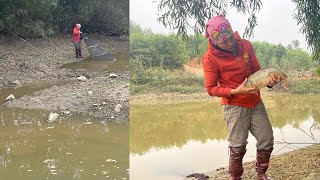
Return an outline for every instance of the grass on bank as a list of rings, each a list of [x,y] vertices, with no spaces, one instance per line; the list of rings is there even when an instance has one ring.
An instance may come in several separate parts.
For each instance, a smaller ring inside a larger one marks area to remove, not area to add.
[[[131,72],[131,83],[130,92],[131,94],[152,93],[170,93],[177,92],[187,94],[189,93],[204,92],[204,81],[203,77],[195,76],[197,75],[190,74],[181,69],[170,70],[166,70],[161,68],[149,68],[145,69],[136,70]]]
[[[151,67],[153,68],[145,68],[133,69],[131,72],[131,84],[130,91],[132,95],[138,94],[151,93],[180,93],[184,94],[199,93],[205,92],[204,85],[204,81],[203,77],[194,75],[187,72],[182,69],[177,69],[171,70],[159,68]],[[312,79],[291,80],[289,84],[289,93],[294,94],[316,93],[320,93],[320,79],[310,78]],[[281,91],[282,88],[274,88],[273,91]]]
[[[320,93],[320,79],[305,79],[301,80],[296,80],[291,82],[289,89],[290,89],[290,93],[297,94],[314,93]]]

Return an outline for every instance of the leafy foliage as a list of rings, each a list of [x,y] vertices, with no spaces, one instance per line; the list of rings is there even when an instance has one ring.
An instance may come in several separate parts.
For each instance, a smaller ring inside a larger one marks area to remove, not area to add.
[[[158,67],[170,69],[177,68],[181,68],[184,63],[186,62],[187,58],[186,52],[186,48],[181,38],[177,37],[174,35],[153,34],[153,33],[148,31],[144,32],[139,31],[135,33],[134,34],[134,30],[130,35],[130,57],[133,59],[130,61],[134,61],[138,59],[143,60],[141,63],[143,66],[152,67]],[[133,27],[131,29],[139,30],[139,27]],[[134,24],[130,25],[134,26]]]
[[[298,48],[300,47],[293,45],[291,45],[289,49],[285,47],[280,44],[276,45],[271,44],[266,42],[252,42],[257,57],[260,63],[260,64],[263,68],[268,67],[277,67],[283,69],[291,70],[295,69],[296,70],[300,70],[303,68],[304,70],[308,70],[314,67],[315,66],[310,55],[304,51]],[[297,41],[293,41],[293,43],[297,43]],[[298,49],[296,49],[292,47],[296,47]]]
[[[262,4],[260,0],[220,0],[212,0],[208,1],[204,0],[195,1],[181,0],[178,1],[174,0],[161,0],[158,6],[158,11],[163,12],[158,19],[165,27],[169,27],[172,29],[178,29],[177,33],[182,35],[183,38],[186,38],[188,29],[192,28],[195,33],[200,33],[204,31],[205,24],[208,19],[216,15],[226,15],[229,8],[234,8],[240,13],[249,15],[248,20],[248,24],[245,30],[244,36],[249,37],[252,35],[253,29],[257,24],[256,18],[256,14],[261,8]],[[190,21],[194,22],[193,25],[190,25]]]
[[[297,21],[299,25],[302,25],[301,31],[305,34],[306,38],[306,39],[314,54],[314,59],[320,61],[320,38],[319,34],[320,30],[320,1],[318,0],[292,0],[296,5],[296,12],[294,16],[294,17]]]
[[[75,23],[82,23],[82,31],[92,33],[97,32],[109,34],[109,33],[124,34],[128,34],[129,24],[129,0],[122,0],[118,1],[114,0],[40,0],[42,1],[34,0],[23,1],[19,0],[15,1],[11,0],[0,1],[0,33],[5,35],[12,32],[24,37],[44,37],[62,33],[70,33]]]
[[[185,41],[187,50],[188,51],[189,59],[198,58],[200,58],[207,50],[208,44],[207,42],[202,35],[196,34],[195,35],[189,36],[189,38]]]

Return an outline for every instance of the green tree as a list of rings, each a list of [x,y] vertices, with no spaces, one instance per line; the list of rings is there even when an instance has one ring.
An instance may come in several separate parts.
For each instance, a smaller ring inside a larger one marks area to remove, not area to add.
[[[151,31],[147,29],[141,32],[139,26],[136,26],[132,28],[134,30],[132,34],[130,34],[130,57],[133,60],[140,60],[142,65],[148,67],[159,67],[167,69],[181,68],[188,58],[187,54],[187,50],[185,44],[182,39],[172,34],[169,35],[157,34],[152,33]]]
[[[292,51],[288,51],[286,55],[283,57],[282,62],[283,66],[288,69],[292,69],[301,70],[302,68],[305,70],[310,69],[312,66],[312,60],[309,54],[301,50],[290,50]]]
[[[274,49],[275,60],[275,64],[280,67],[282,66],[281,60],[283,56],[285,56],[287,51],[285,47],[280,44],[278,44]]]
[[[130,34],[142,34],[143,32],[143,31],[140,25],[139,25],[132,21],[130,21]]]
[[[266,42],[253,42],[252,44],[255,51],[258,59],[262,68],[269,67],[277,67],[283,69],[292,69],[301,70],[301,68],[305,69],[306,70],[316,66],[316,63],[312,63],[311,56],[306,52],[300,49],[294,49],[291,47],[286,48],[280,44],[276,45]]]
[[[300,44],[298,40],[293,40],[292,43],[293,48],[296,49],[300,49]]]
[[[266,42],[253,42],[252,44],[260,63],[262,67],[269,67],[273,64],[271,64],[271,60],[274,55],[273,48],[271,44]]]
[[[7,35],[13,33],[25,37],[45,37],[57,34],[71,33],[74,24],[79,23],[83,25],[82,31],[92,33],[97,32],[107,34],[113,33],[114,34],[128,34],[129,28],[129,0],[119,0],[121,1],[113,0],[30,0],[26,1],[20,0],[0,0],[0,34]]]
[[[201,35],[197,34],[190,36],[186,41],[186,47],[188,52],[189,58],[190,59],[192,59],[196,57],[200,57],[206,52],[207,48],[207,43],[208,43],[206,39]]]
[[[301,32],[306,35],[306,39],[313,53],[315,59],[319,61],[320,61],[320,35],[319,37],[320,27],[319,23],[320,21],[320,1],[318,0],[292,0],[296,5],[296,10],[294,16],[298,23],[298,25],[301,25]]]

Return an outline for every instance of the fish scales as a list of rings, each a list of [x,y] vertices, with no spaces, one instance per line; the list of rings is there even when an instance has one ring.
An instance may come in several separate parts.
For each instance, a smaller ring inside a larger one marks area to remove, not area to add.
[[[287,79],[287,75],[285,73],[278,69],[274,68],[266,68],[258,71],[248,77],[248,80],[246,84],[246,87],[250,88],[251,87],[255,87],[258,89],[260,89],[266,87],[268,83],[268,80],[271,74],[272,74],[276,77],[280,76],[281,80],[285,80]]]

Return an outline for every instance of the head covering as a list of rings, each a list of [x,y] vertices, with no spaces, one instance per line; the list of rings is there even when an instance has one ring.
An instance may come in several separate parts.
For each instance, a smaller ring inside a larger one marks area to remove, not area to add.
[[[77,23],[79,24],[74,25],[77,26],[79,28],[81,28],[81,24]]]
[[[212,41],[211,42],[215,44],[220,43],[224,43],[229,37],[233,35],[233,31],[230,24],[227,19],[220,15],[218,16],[216,16],[210,19],[206,25],[206,38],[210,38],[208,39]]]

